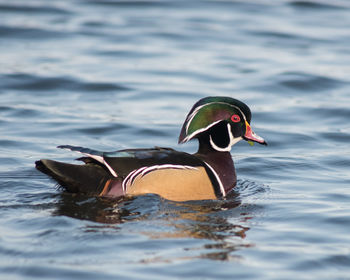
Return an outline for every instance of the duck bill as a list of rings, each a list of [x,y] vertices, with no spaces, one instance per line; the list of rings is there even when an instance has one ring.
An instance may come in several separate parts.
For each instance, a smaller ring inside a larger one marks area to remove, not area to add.
[[[256,142],[263,145],[267,145],[266,141],[261,137],[254,133],[251,127],[247,121],[245,122],[246,126],[246,132],[244,136],[244,139],[248,141],[251,141]]]

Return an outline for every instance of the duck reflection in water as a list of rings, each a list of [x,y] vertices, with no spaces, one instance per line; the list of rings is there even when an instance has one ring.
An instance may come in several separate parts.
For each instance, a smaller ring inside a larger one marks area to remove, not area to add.
[[[62,215],[78,219],[96,222],[101,225],[88,225],[85,231],[105,231],[118,233],[123,230],[122,224],[129,222],[137,221],[132,228],[132,234],[140,234],[145,235],[152,239],[172,239],[191,238],[209,240],[199,248],[187,248],[186,251],[198,251],[197,255],[192,255],[184,258],[206,258],[218,260],[231,260],[238,257],[232,254],[243,247],[249,247],[253,245],[245,241],[246,233],[249,229],[249,220],[254,216],[242,209],[241,202],[237,193],[232,193],[230,197],[224,200],[193,201],[187,202],[175,202],[166,200],[156,195],[149,194],[136,197],[125,197],[117,200],[99,197],[92,197],[74,194],[62,193],[60,201],[54,215]],[[150,259],[146,262],[161,261],[158,259]]]

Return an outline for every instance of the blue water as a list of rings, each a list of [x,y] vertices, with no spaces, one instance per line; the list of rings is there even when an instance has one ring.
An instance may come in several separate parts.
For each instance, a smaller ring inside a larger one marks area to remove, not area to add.
[[[350,279],[350,106],[350,2],[345,0],[217,1],[178,1],[50,0],[11,1],[1,0],[0,8],[0,279],[328,279]],[[52,180],[35,170],[33,161],[43,158],[70,161],[77,155],[54,148],[62,144],[78,145],[109,151],[126,148],[165,146],[189,152],[197,151],[195,142],[177,146],[177,138],[186,115],[196,100],[209,95],[224,95],[240,99],[249,105],[253,113],[252,128],[268,141],[269,146],[251,146],[244,142],[238,143],[232,150],[239,180],[235,195],[225,200],[176,203],[151,195],[125,200],[110,200],[63,193]]]

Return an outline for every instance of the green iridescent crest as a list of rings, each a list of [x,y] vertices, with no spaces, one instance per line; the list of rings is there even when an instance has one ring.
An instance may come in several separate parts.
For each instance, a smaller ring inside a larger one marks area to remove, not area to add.
[[[188,120],[188,126],[186,127],[186,131],[187,135],[190,135],[201,129],[208,128],[213,125],[218,121],[229,119],[231,115],[236,113],[232,107],[226,104],[217,103],[214,103],[206,105],[196,112],[196,114],[192,118]]]
[[[241,118],[250,122],[251,114],[249,108],[243,103],[235,99],[227,97],[208,97],[200,100],[195,104],[189,113],[183,126],[180,135],[179,139],[179,143],[186,142],[194,138],[201,133],[204,132],[213,126],[221,121],[225,120],[229,120],[234,114],[238,114]]]

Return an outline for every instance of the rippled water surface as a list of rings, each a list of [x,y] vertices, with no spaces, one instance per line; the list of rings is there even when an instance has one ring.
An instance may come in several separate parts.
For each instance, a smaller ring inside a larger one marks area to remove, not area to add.
[[[217,1],[176,1],[52,0],[0,1],[0,279],[302,279],[350,279],[350,91],[350,2],[345,0]],[[178,147],[177,138],[187,112],[198,99],[210,95],[223,95],[237,98],[247,103],[253,111],[252,127],[269,142],[269,146],[250,146],[245,142],[238,143],[232,150],[239,180],[235,195],[225,200],[176,203],[151,195],[118,201],[63,193],[52,180],[35,170],[34,161],[41,158],[51,158],[70,161],[76,155],[54,148],[63,144],[78,145],[109,151],[126,148],[165,146],[190,152],[197,150],[195,142]]]

